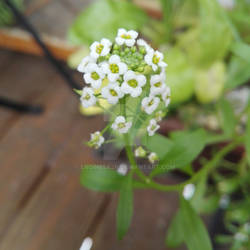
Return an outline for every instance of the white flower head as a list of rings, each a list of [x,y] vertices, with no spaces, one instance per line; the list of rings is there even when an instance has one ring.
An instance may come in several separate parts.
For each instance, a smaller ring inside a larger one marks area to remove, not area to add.
[[[124,75],[124,82],[123,82],[121,87],[122,91],[126,94],[130,94],[133,97],[138,97],[142,92],[142,88],[146,83],[146,78],[145,76],[141,74],[137,74],[134,72],[130,70]]]
[[[186,200],[190,200],[193,196],[195,192],[195,185],[191,183],[186,185],[185,184],[183,191],[183,196]]]
[[[138,34],[136,31],[132,30],[126,31],[125,29],[121,28],[118,31],[118,32],[117,36],[115,40],[118,45],[122,45],[125,44],[129,47],[132,47],[135,43],[135,39],[137,38]]]
[[[102,80],[104,79],[105,75],[100,67],[95,63],[89,63],[86,68],[86,73],[84,74],[84,78],[85,82],[91,84],[92,88],[96,89],[100,88],[102,84]]]
[[[132,122],[126,122],[126,120],[124,116],[117,116],[115,120],[111,127],[115,130],[116,130],[120,133],[122,134],[127,133],[131,126],[132,126]]]
[[[158,68],[159,67],[163,68],[167,66],[167,65],[163,60],[163,54],[158,51],[153,51],[155,50],[151,49],[147,51],[147,53],[144,58],[146,63],[150,66],[152,67],[153,71],[156,71]]]
[[[120,175],[126,176],[124,175],[126,175],[128,170],[128,166],[124,163],[122,163],[118,166],[117,171]]]
[[[166,87],[164,74],[158,74],[156,75],[152,75],[150,81],[151,88],[150,89],[150,93],[153,95],[155,95],[163,93]]]
[[[96,59],[100,57],[101,56],[105,56],[109,54],[111,47],[112,44],[108,39],[104,38],[100,41],[102,42],[97,42],[95,41],[90,47],[90,51],[91,49],[90,55],[91,57]]]
[[[95,63],[96,61],[97,60],[89,56],[85,56],[87,57],[84,57],[79,65],[78,64],[77,70],[82,73],[85,73],[86,71],[87,65],[90,63]]]
[[[155,113],[155,118],[157,122],[160,122],[164,116],[164,115],[163,111],[160,110]]]
[[[82,94],[80,98],[82,105],[85,108],[87,108],[96,104],[96,97],[94,96],[94,92],[92,88],[88,87],[84,87],[82,91]]]
[[[165,89],[164,90],[164,91],[161,96],[162,96],[162,99],[166,107],[168,107],[168,106],[170,103],[171,92],[169,87],[167,85]]]
[[[116,104],[119,100],[121,98],[125,95],[124,94],[121,90],[121,87],[120,87],[118,82],[114,82],[116,83],[111,83],[105,87],[101,89],[102,96],[107,99],[107,101],[111,104]]]
[[[117,80],[121,74],[122,75],[125,74],[127,71],[127,66],[125,63],[121,62],[120,57],[117,55],[112,55],[109,59],[108,63],[103,63],[102,66],[103,72],[107,74],[108,76],[109,81],[113,82]]]
[[[148,156],[148,158],[149,162],[153,164],[153,162],[154,164],[156,160],[157,161],[159,159],[156,153],[155,152],[151,152]]]
[[[152,114],[157,108],[160,102],[160,99],[157,97],[153,95],[151,95],[148,97],[143,98],[142,103],[142,110],[146,112],[148,114]]]
[[[91,137],[89,143],[88,143],[90,146],[96,148],[94,149],[98,149],[104,142],[104,138],[100,132],[98,131],[94,132],[96,133],[91,133]]]
[[[144,40],[142,39],[138,39],[137,41],[137,45],[140,46],[144,47],[147,53],[150,49],[152,49],[150,45]]]
[[[149,136],[153,136],[155,133],[159,128],[160,127],[157,123],[155,119],[151,119],[148,126],[147,125],[147,129]]]
[[[146,156],[146,152],[140,145],[139,147],[135,149],[135,156],[138,157],[145,157]]]

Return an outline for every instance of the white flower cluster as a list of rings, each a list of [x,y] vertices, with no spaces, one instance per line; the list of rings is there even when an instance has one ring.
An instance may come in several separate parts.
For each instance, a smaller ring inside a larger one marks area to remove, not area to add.
[[[143,39],[137,39],[138,33],[132,30],[128,31],[124,29],[119,29],[114,43],[104,38],[99,42],[94,42],[90,47],[90,55],[84,58],[78,67],[78,71],[82,72],[87,86],[83,88],[80,99],[83,107],[87,108],[95,105],[99,106],[99,99],[105,99],[109,103],[113,105],[121,102],[128,97],[137,98],[141,101],[141,110],[150,115],[159,110],[161,102],[166,108],[169,104],[170,100],[170,90],[166,83],[166,78],[165,69],[167,65],[163,60],[163,54],[153,49]],[[127,133],[132,126],[132,122],[122,113],[115,118],[111,127],[120,133]],[[155,119],[151,119],[147,128],[148,133],[151,137],[159,127],[157,116],[155,116]]]

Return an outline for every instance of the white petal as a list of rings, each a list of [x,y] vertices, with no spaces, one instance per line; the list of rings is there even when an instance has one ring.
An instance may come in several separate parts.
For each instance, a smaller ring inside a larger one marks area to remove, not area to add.
[[[126,39],[124,39],[120,37],[116,37],[116,39],[115,40],[118,45],[123,45],[123,44],[125,40]]]
[[[139,34],[135,31],[133,30],[129,30],[131,31],[128,31],[128,34],[134,39],[136,39],[138,35]]]
[[[120,62],[119,64],[118,62],[119,70],[119,74],[123,74],[126,73],[127,69],[127,65],[124,63]]]
[[[109,73],[108,76],[108,78],[110,82],[114,82],[119,78],[119,74]]]
[[[120,36],[127,33],[127,31],[123,28],[119,28],[118,31],[118,36]]]
[[[84,74],[84,79],[86,83],[91,83],[92,81],[92,79],[89,73],[85,73],[87,74]]]
[[[136,77],[138,82],[140,86],[144,86],[146,83],[146,77],[143,75],[137,75],[137,77]]]
[[[120,57],[117,55],[112,55],[109,60],[109,63],[112,64],[118,64],[120,61]]]
[[[125,43],[128,47],[132,47],[135,43],[135,39],[125,39]]]

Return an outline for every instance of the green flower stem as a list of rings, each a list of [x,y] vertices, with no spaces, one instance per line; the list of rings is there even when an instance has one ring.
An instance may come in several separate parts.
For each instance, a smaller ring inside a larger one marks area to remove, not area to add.
[[[179,184],[173,185],[165,185],[155,182],[147,177],[138,167],[134,158],[133,153],[131,147],[128,143],[128,139],[127,135],[125,135],[126,149],[127,155],[131,165],[132,171],[136,173],[137,175],[145,185],[146,188],[152,188],[161,191],[181,191],[185,185],[190,184],[188,183],[193,183],[198,179],[203,176],[209,174],[214,168],[218,166],[218,164],[222,158],[235,148],[238,145],[243,141],[243,137],[239,137],[234,141],[229,144],[223,148],[208,162],[205,165],[201,170],[194,175],[188,180]]]

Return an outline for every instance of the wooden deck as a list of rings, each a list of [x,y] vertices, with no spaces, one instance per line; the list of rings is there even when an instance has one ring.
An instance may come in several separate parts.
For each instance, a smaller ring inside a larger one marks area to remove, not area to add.
[[[159,250],[164,249],[164,236],[171,217],[175,212],[177,204],[177,199],[174,194],[165,194],[153,191],[135,191],[135,209],[132,226],[127,236],[121,241],[116,240],[115,225],[115,213],[118,195],[93,192],[85,189],[79,183],[80,166],[86,163],[100,163],[104,161],[96,156],[91,149],[83,146],[82,142],[89,139],[89,133],[101,129],[104,123],[102,116],[98,116],[90,118],[83,117],[78,111],[79,101],[61,78],[44,58],[22,54],[0,49],[0,95],[35,104],[40,104],[45,108],[45,112],[40,116],[23,115],[4,108],[0,106],[0,162],[1,166],[0,183],[0,250],[68,250],[79,249],[84,238],[88,236],[92,237],[94,242],[92,249],[123,250]],[[37,12],[31,12],[30,19],[40,31],[56,34],[60,37],[65,35],[65,31],[80,5],[88,1],[74,1],[78,4],[69,8],[69,1],[65,0],[61,1],[51,1],[49,8],[46,4]],[[57,22],[52,9],[59,11],[63,17],[61,22]],[[81,76],[76,72],[75,74],[81,83]]]

